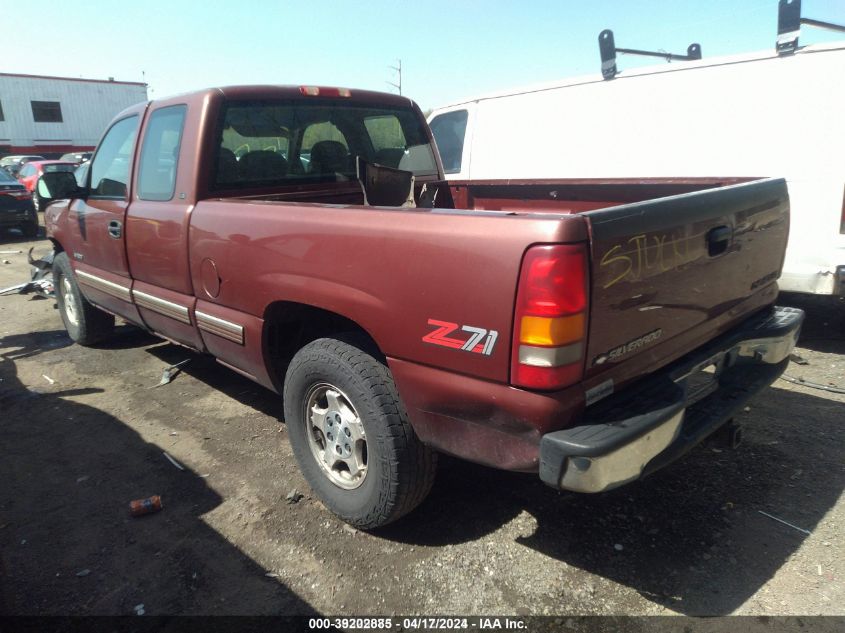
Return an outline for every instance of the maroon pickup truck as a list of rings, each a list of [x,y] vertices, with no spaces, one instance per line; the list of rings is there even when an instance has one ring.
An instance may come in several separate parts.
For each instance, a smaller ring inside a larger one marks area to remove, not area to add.
[[[300,467],[319,498],[342,519],[364,529],[387,524],[415,508],[431,489],[438,451],[503,469],[535,472],[551,487],[581,492],[600,492],[640,478],[674,460],[730,420],[732,414],[783,372],[803,319],[802,311],[773,306],[788,233],[788,199],[783,179],[741,179],[446,182],[433,138],[417,105],[400,96],[336,88],[251,86],[213,89],[136,105],[117,116],[95,151],[84,187],[63,173],[45,175],[38,188],[55,254],[53,272],[60,314],[72,339],[86,346],[108,334],[117,316],[178,344],[215,356],[220,363],[282,395],[288,433]],[[504,130],[502,151],[515,151]]]

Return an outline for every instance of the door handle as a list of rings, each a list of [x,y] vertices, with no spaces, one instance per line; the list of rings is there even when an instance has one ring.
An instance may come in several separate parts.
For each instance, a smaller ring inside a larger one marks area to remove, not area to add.
[[[732,228],[728,226],[719,226],[708,231],[707,236],[708,254],[712,257],[722,254],[726,251],[731,241],[732,235]]]
[[[115,220],[113,220],[108,223],[108,232],[110,236],[115,239],[120,239],[122,235],[122,222]]]

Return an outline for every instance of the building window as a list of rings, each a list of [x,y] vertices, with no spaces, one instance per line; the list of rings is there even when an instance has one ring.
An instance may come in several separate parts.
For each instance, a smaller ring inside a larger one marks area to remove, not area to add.
[[[4,121],[5,120],[2,106],[2,101],[0,101],[0,121]]]
[[[31,101],[31,105],[33,114],[33,118],[35,122],[61,122],[63,121],[60,103],[48,101]]]

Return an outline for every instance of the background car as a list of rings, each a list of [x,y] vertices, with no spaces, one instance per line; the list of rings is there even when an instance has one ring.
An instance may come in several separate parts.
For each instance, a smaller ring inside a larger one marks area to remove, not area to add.
[[[37,237],[39,225],[38,216],[34,206],[32,194],[18,181],[7,172],[4,168],[0,168],[0,229],[13,228],[19,228],[25,237]]]
[[[87,176],[90,165],[90,162],[84,162],[77,167],[74,171],[75,178],[78,186],[81,188],[87,186]]]
[[[4,168],[8,173],[14,177],[17,177],[19,172],[23,165],[31,161],[40,160],[45,160],[44,156],[36,155],[11,155],[0,159],[0,168]]]
[[[18,175],[18,179],[30,193],[34,192],[38,180],[43,173],[60,172],[58,171],[72,172],[77,168],[77,164],[70,162],[53,160],[30,161],[22,167]],[[38,198],[33,198],[36,210],[38,210]]]
[[[90,160],[94,152],[74,152],[63,154],[59,160],[80,164],[84,163]]]

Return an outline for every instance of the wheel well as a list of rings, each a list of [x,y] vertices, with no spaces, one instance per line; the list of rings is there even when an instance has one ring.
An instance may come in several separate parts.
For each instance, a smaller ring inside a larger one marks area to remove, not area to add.
[[[350,335],[363,344],[367,350],[380,360],[384,359],[383,355],[375,341],[364,328],[355,322],[339,314],[309,305],[284,301],[271,304],[265,312],[264,321],[263,347],[268,372],[278,393],[282,392],[286,372],[289,364],[296,352],[311,341],[321,338],[333,338],[343,334],[345,339]]]

